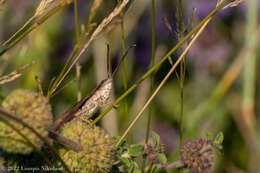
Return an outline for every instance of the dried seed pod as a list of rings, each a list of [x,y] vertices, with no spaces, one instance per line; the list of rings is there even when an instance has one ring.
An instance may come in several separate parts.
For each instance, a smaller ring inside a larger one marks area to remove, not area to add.
[[[72,172],[90,173],[91,172],[100,172],[105,173],[109,171],[112,166],[115,148],[114,142],[106,132],[97,126],[93,126],[89,124],[84,122],[77,118],[64,125],[61,130],[61,134],[66,137],[70,139],[80,143],[83,148],[83,150],[79,152],[76,152],[70,149],[62,148],[58,151],[60,155],[65,162],[72,170]]]
[[[190,140],[188,141],[182,146],[181,151],[181,159],[184,165],[191,169],[192,172],[196,172],[201,173],[206,171],[210,169],[213,163],[214,158],[211,144],[210,143],[208,140],[199,138],[193,141]]]
[[[16,116],[22,120],[33,128],[43,136],[47,136],[48,132],[44,129],[52,124],[52,118],[51,107],[48,102],[48,99],[43,96],[31,91],[26,90],[22,89],[17,89],[7,96],[5,100],[3,101],[2,106],[5,110],[12,112]],[[2,149],[8,152],[15,153],[28,154],[34,149],[27,145],[25,139],[22,137],[15,131],[4,123],[0,121],[0,135],[2,139],[0,141],[0,145]],[[22,125],[13,121],[9,121],[13,125],[35,145],[39,147],[43,144],[41,140],[32,132],[28,129]]]

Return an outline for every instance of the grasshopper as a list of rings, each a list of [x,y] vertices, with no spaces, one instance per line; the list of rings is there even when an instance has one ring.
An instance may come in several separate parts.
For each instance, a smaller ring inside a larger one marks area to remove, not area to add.
[[[112,84],[114,75],[115,75],[118,70],[120,65],[126,56],[130,48],[134,46],[134,45],[128,48],[122,57],[114,72],[112,72],[110,63],[109,52],[109,45],[107,45],[107,71],[108,77],[100,82],[100,84],[94,89],[90,92],[90,94],[85,97],[71,108],[64,113],[53,123],[52,127],[48,128],[49,133],[49,137],[70,148],[75,149],[73,150],[78,151],[82,150],[82,148],[80,144],[67,138],[60,135],[57,132],[62,126],[75,118],[79,118],[84,121],[90,119],[93,114],[97,111],[97,109],[104,107],[109,101],[110,97],[112,93],[113,86]]]

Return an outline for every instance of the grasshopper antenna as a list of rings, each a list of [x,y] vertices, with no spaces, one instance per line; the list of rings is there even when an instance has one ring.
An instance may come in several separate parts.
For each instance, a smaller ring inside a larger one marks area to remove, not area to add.
[[[120,61],[117,66],[115,70],[113,72],[111,76],[113,78],[118,70],[121,64],[127,55],[130,49],[136,46],[135,44],[134,44],[130,46],[125,52],[120,60]]]

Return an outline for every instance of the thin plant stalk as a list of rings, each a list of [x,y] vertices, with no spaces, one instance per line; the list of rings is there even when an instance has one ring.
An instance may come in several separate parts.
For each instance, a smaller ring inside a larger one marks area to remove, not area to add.
[[[5,46],[5,45],[9,43],[7,42],[10,42],[13,38],[17,36],[17,34],[18,34],[27,26],[29,26],[27,25],[33,21],[34,18],[35,20],[35,15],[33,16],[26,21],[23,26],[16,31],[9,39],[4,42],[1,46]]]
[[[126,54],[125,53],[125,38],[124,21],[124,11],[121,11],[120,15],[121,21],[121,37],[122,51],[122,55]],[[123,81],[124,91],[126,91],[128,86],[127,85],[127,75],[126,64],[126,60],[124,59],[122,63]],[[128,123],[130,119],[129,114],[129,109],[127,100],[125,100],[124,105],[124,114],[125,124],[127,124]],[[130,143],[131,138],[130,135],[128,139]],[[120,0],[120,3],[122,3],[122,0]]]
[[[243,113],[245,117],[245,119],[249,126],[251,126],[254,124],[255,116],[254,107],[255,109],[255,98],[256,68],[257,64],[256,66],[257,61],[255,51],[253,51],[247,60],[246,63],[244,70],[244,80],[243,85],[244,83],[243,90]],[[251,41],[251,37],[255,37],[256,36],[251,33],[255,33],[257,29],[258,17],[258,0],[248,0],[247,3],[247,15],[246,36],[245,44],[246,44]]]
[[[74,16],[75,24],[74,22],[75,26],[74,25],[75,29],[75,35],[76,45],[80,44],[79,43],[79,33],[78,16],[78,4],[77,0],[74,0]],[[80,62],[77,62],[76,67],[76,73],[77,89],[77,101],[80,101],[81,99],[81,93],[80,76],[81,72],[80,71],[81,67]],[[77,56],[79,52],[79,51],[77,49],[76,54]]]
[[[156,34],[155,27],[155,2],[156,1],[152,0],[152,33],[151,52],[151,66],[154,66],[155,60],[155,32]],[[149,139],[150,133],[151,120],[152,114],[152,102],[150,106],[149,105],[148,116],[146,128],[146,131],[145,144],[147,144]],[[154,87],[154,73],[151,74],[150,87],[150,94],[149,94],[151,97]],[[146,160],[148,159],[144,155],[142,163],[141,171],[144,172]]]
[[[141,116],[144,111],[155,97],[159,91],[169,78],[175,70],[176,68],[180,63],[183,59],[187,53],[190,48],[197,39],[202,32],[205,28],[211,19],[210,17],[203,25],[200,29],[196,34],[194,37],[187,46],[186,48],[178,59],[167,74],[159,85],[156,89],[152,95],[145,104],[136,117],[129,126],[120,139],[117,143],[116,146],[119,146],[124,139],[135,124],[137,121]]]
[[[6,111],[2,108],[0,106],[0,116],[1,114],[4,118],[1,119],[7,118],[20,124],[27,128],[33,133],[40,139],[44,142],[44,143],[50,150],[54,155],[61,163],[63,167],[64,167],[67,172],[71,173],[71,172],[65,163],[61,158],[54,147],[50,144],[48,140],[46,139],[33,128],[23,121],[10,113]]]
[[[244,70],[243,95],[243,102],[242,109],[244,120],[245,120],[247,125],[250,129],[252,131],[254,131],[255,121],[255,103],[256,81],[256,77],[257,59],[256,50],[254,50],[250,55],[246,62]],[[246,36],[245,34],[246,40],[246,44],[251,41],[251,37],[255,37],[256,36],[251,33],[255,33],[257,29],[258,21],[258,0],[248,0],[247,3],[247,15]],[[260,169],[259,164],[258,166],[257,161],[259,159],[255,151],[255,149],[254,149],[250,151],[250,159],[249,172],[258,172]]]
[[[180,149],[182,145],[183,135],[183,118],[184,100],[183,94],[184,92],[184,82],[185,78],[184,65],[184,59],[183,59],[180,64],[180,98],[180,107],[179,124],[180,137],[179,140],[179,149]],[[178,15],[177,19],[178,23],[178,40],[181,40],[183,37],[183,28],[182,11],[182,0],[178,0],[178,11],[177,15]],[[182,45],[179,50],[180,54],[182,54],[183,49]]]
[[[167,58],[173,53],[186,41],[196,32],[201,28],[201,26],[209,20],[224,4],[227,0],[224,0],[220,3],[219,3],[217,7],[213,10],[212,10],[210,14],[206,17],[197,25],[180,41],[164,56],[163,56],[159,62],[152,67],[135,83],[125,92],[118,98],[116,99],[114,103],[110,104],[97,118],[91,122],[91,124],[95,124],[113,108],[114,108],[114,105],[116,105],[122,100],[129,94],[144,80],[150,76],[153,72],[155,70],[165,61],[169,59]]]

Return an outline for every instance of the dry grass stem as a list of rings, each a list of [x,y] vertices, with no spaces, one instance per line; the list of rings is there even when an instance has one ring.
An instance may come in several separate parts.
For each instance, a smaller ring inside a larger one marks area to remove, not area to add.
[[[223,7],[223,9],[225,9],[238,6],[239,5],[244,2],[246,1],[244,0],[236,0]]]
[[[33,62],[28,64],[27,64],[21,67],[6,75],[2,76],[0,76],[0,85],[2,85],[13,81],[20,77],[22,74],[20,72],[26,69],[33,64],[35,63]]]
[[[41,85],[41,81],[38,76],[35,76],[35,80],[36,80],[39,92],[41,96],[44,96],[43,90]]]
[[[92,8],[91,6],[90,12],[89,21],[92,21],[93,17],[95,16],[96,12],[100,6],[102,2],[102,0],[95,0],[93,3]]]
[[[56,0],[42,0],[35,11],[34,17],[35,16],[37,16],[43,13],[45,9],[49,7],[52,2]]]
[[[80,101],[82,96],[81,91],[80,79],[81,71],[81,66],[79,62],[77,62],[76,67],[76,80],[78,85],[77,92],[77,101],[79,102]]]

